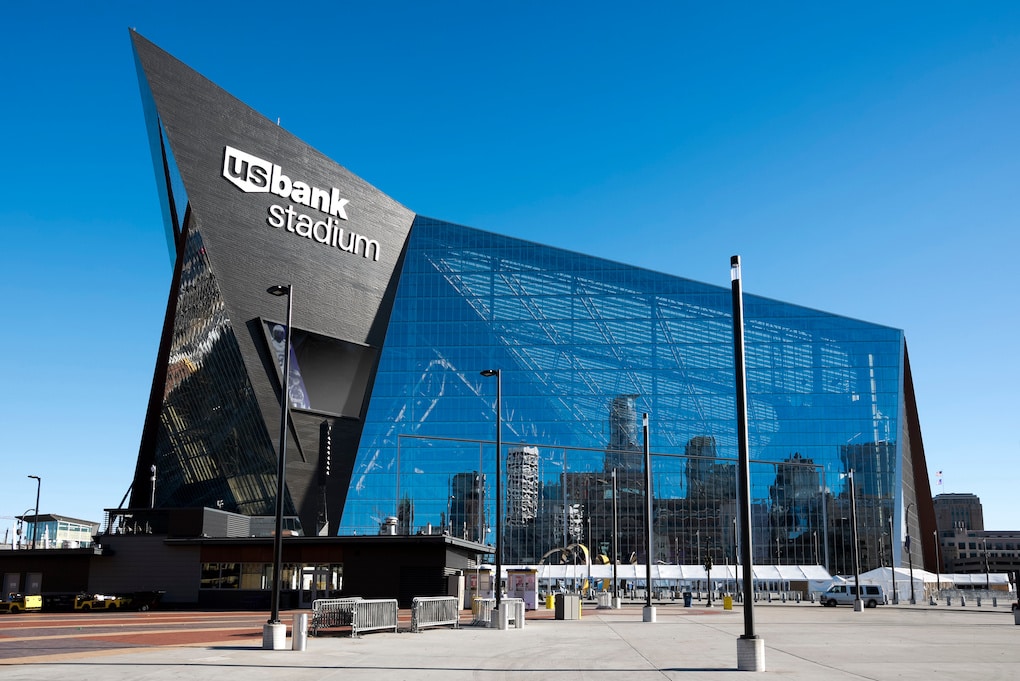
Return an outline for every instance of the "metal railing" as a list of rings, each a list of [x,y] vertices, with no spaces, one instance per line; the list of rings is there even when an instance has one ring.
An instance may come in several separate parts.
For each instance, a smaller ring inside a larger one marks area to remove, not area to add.
[[[458,599],[454,597],[417,597],[412,600],[411,628],[412,632],[416,633],[427,627],[449,625],[459,628],[460,614]]]
[[[398,624],[398,601],[394,599],[381,599],[377,600],[355,600],[352,625],[352,637],[356,637],[362,632],[386,629],[391,629],[396,633]]]
[[[313,636],[317,635],[319,629],[331,628],[352,625],[354,614],[354,604],[363,600],[359,597],[336,599],[315,599],[312,604],[312,617],[308,632]]]
[[[996,607],[1000,605],[1009,606],[1014,600],[1014,595],[1006,591],[980,589],[976,590],[948,589],[942,589],[932,594],[929,604],[944,604],[948,606],[957,606]],[[904,599],[900,595],[901,604]]]
[[[474,598],[472,612],[472,625],[490,626],[492,612],[495,606],[495,598]],[[525,620],[525,607],[524,600],[520,598],[501,598],[501,606],[508,611],[508,621],[513,623],[514,628],[523,628]]]

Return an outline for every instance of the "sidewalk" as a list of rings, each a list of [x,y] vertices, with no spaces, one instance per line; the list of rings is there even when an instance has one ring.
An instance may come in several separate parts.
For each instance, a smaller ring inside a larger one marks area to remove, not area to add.
[[[283,680],[329,679],[388,681],[415,679],[450,681],[520,679],[543,681],[679,679],[687,680],[732,678],[736,670],[736,641],[744,629],[743,611],[665,605],[657,608],[657,623],[643,623],[640,606],[586,612],[581,621],[529,620],[523,630],[500,631],[486,628],[434,629],[419,633],[371,633],[357,639],[329,636],[308,639],[306,651],[265,651],[251,645],[250,640],[212,645],[150,648],[114,653],[73,652],[54,661],[0,667],[0,679],[43,681],[204,679]],[[926,680],[933,678],[1012,680],[1020,675],[1020,632],[1009,609],[948,608],[888,606],[856,613],[850,608],[774,604],[754,609],[756,633],[765,640],[765,678],[808,680]]]

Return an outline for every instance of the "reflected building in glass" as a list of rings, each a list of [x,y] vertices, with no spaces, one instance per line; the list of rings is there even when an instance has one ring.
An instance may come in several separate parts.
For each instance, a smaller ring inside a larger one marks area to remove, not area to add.
[[[156,465],[156,506],[216,505],[254,515],[272,513],[281,376],[283,307],[264,290],[274,283],[293,283],[295,292],[288,467],[288,512],[300,517],[305,533],[375,534],[395,524],[404,533],[445,533],[492,544],[496,522],[503,522],[504,565],[569,560],[574,545],[619,562],[736,563],[737,550],[736,417],[730,289],[416,215],[259,115],[156,47],[133,33],[175,270],[163,339],[137,467],[132,505],[148,505],[150,467]],[[754,562],[825,565],[834,573],[852,573],[848,469],[855,472],[861,570],[906,561],[902,539],[930,535],[935,525],[903,331],[756,296],[744,296]],[[641,415],[649,415],[654,540],[650,556],[642,536],[645,491]],[[497,418],[502,430],[504,518],[494,518]],[[478,374],[489,367],[501,369],[501,414],[496,414],[496,383]],[[914,564],[930,564],[924,542],[913,541]]]

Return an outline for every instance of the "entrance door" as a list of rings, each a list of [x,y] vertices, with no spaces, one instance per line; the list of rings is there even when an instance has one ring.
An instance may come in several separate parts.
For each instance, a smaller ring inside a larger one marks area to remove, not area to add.
[[[301,570],[300,589],[300,607],[306,609],[311,607],[314,600],[328,597],[329,581],[329,567],[324,565],[303,565]]]

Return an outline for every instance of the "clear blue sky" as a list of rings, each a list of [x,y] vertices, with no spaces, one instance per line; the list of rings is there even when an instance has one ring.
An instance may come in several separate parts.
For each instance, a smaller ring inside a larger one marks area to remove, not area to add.
[[[0,404],[0,517],[20,514],[34,505],[35,475],[43,476],[41,511],[99,520],[105,507],[117,507],[131,480],[171,274],[127,29],[143,34],[244,101],[418,213],[728,287],[730,254],[742,255],[745,291],[906,330],[933,491],[978,493],[989,529],[1020,529],[1017,321],[1020,190],[1020,2],[689,3],[685,2],[382,2],[168,2],[17,3],[5,9],[0,52],[4,101],[0,108],[0,271],[5,279]]]

